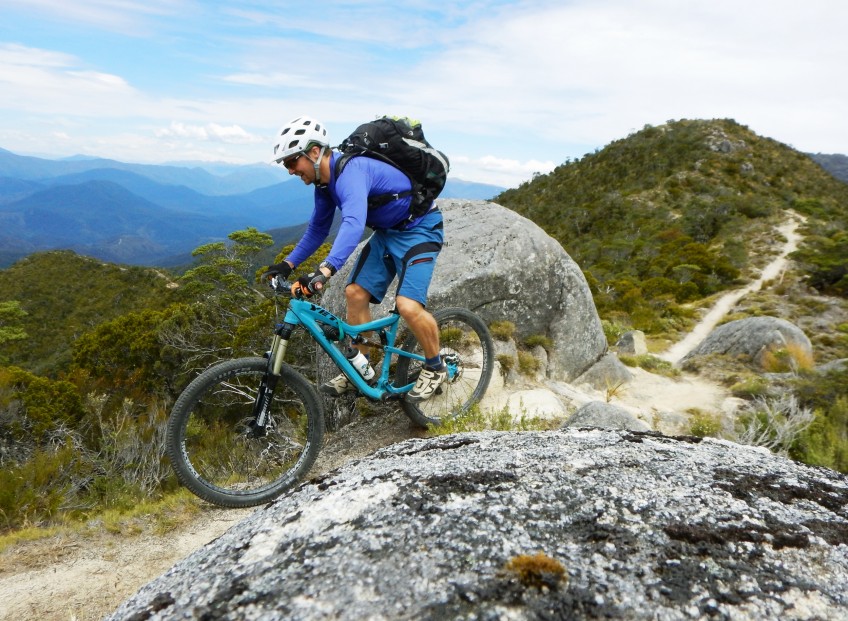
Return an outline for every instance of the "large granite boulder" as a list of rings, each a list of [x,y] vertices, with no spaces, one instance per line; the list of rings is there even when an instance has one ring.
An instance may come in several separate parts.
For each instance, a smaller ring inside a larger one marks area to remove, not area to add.
[[[607,344],[589,287],[580,269],[559,244],[533,222],[499,205],[488,201],[439,200],[445,223],[445,245],[440,255],[430,290],[429,307],[436,309],[451,306],[462,306],[473,310],[487,322],[507,320],[516,324],[516,336],[519,340],[532,335],[547,335],[553,342],[547,366],[548,377],[568,381],[582,374],[602,357],[607,349]],[[344,310],[343,288],[353,263],[352,259],[331,281],[324,299],[328,307],[343,316]],[[383,316],[394,304],[394,284],[380,307],[374,309],[374,316]]]
[[[463,434],[402,442],[304,485],[259,510],[149,584],[121,606],[109,619],[324,620],[419,620],[572,619],[595,618],[663,621],[690,618],[741,619],[848,619],[848,477],[825,469],[808,467],[758,449],[710,439],[678,438],[622,430],[569,429],[549,432]]]
[[[696,347],[681,359],[681,364],[695,357],[711,354],[721,354],[737,357],[742,357],[756,364],[761,364],[766,352],[786,348],[791,346],[797,348],[797,354],[812,360],[812,345],[810,340],[802,330],[788,321],[772,317],[753,317],[729,322],[716,328]]]

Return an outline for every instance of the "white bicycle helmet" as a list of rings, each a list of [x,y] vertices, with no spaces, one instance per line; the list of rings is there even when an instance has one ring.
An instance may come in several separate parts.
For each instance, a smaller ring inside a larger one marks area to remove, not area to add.
[[[319,121],[307,116],[301,116],[288,123],[280,129],[273,148],[274,153],[272,163],[280,163],[288,157],[305,151],[313,145],[320,145],[323,149],[329,147],[329,142],[326,129]]]

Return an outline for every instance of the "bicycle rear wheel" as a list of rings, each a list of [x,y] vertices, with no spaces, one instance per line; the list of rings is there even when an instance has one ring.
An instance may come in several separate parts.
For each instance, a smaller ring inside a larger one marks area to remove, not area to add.
[[[209,368],[192,381],[177,400],[169,419],[166,439],[169,458],[180,482],[201,499],[225,507],[249,507],[269,501],[295,485],[310,469],[321,447],[324,425],[321,401],[312,384],[288,365],[284,364],[270,404],[268,419],[262,429],[256,426],[254,407],[269,362],[263,358],[243,358],[224,362]]]
[[[441,357],[449,369],[449,377],[429,400],[416,403],[401,400],[402,409],[411,420],[420,426],[437,425],[465,412],[483,397],[491,379],[494,362],[494,346],[487,326],[479,316],[464,308],[446,308],[433,313],[439,329]],[[400,386],[415,382],[423,364],[405,356],[399,356],[396,364],[394,384]],[[423,351],[411,331],[402,342],[401,349],[424,356]]]

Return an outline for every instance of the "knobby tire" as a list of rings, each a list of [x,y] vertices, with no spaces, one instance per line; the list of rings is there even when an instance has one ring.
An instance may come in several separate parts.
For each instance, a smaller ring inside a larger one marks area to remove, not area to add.
[[[262,504],[278,496],[298,483],[312,466],[321,447],[324,430],[322,402],[312,383],[285,363],[273,397],[266,426],[258,432],[251,424],[256,396],[268,365],[267,359],[255,357],[229,360],[210,367],[193,380],[176,401],[169,420],[166,439],[169,458],[180,482],[201,499],[223,507],[247,507]]]

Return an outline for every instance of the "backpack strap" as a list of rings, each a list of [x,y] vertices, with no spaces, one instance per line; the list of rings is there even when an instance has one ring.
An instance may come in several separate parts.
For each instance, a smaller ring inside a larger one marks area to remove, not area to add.
[[[337,180],[349,161],[354,157],[360,156],[364,156],[381,161],[404,173],[410,181],[411,189],[407,191],[396,193],[390,193],[373,196],[368,196],[368,210],[381,207],[393,201],[415,195],[415,191],[416,183],[407,173],[396,166],[388,159],[375,152],[367,150],[363,148],[351,147],[338,158],[335,163],[334,172],[335,177]]]

